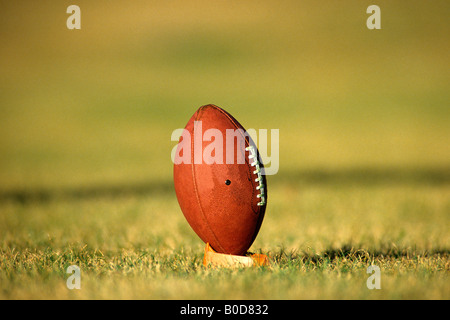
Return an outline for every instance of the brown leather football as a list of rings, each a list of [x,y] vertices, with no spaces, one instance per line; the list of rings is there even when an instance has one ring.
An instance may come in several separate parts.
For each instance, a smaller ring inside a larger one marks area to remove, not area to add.
[[[182,211],[190,225],[200,238],[217,252],[238,255],[245,254],[255,239],[264,217],[267,201],[267,185],[265,175],[260,171],[264,168],[257,149],[247,132],[239,122],[224,110],[214,105],[206,105],[199,108],[188,122],[179,140],[174,159],[174,182],[177,198]]]

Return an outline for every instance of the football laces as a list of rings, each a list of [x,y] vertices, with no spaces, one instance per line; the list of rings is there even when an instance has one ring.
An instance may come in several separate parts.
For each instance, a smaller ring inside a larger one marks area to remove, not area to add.
[[[255,169],[252,173],[257,175],[257,177],[254,181],[258,183],[257,187],[256,185],[256,190],[259,192],[256,197],[261,200],[256,205],[261,206],[265,205],[266,201],[265,194],[265,188],[261,171],[260,163],[259,162],[257,153],[254,147],[250,146],[245,148],[245,150],[249,152],[249,156],[248,156],[251,167],[255,167]]]

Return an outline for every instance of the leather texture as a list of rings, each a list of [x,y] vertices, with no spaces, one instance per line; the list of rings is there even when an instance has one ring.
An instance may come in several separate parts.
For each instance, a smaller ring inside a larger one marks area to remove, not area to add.
[[[190,163],[177,163],[182,152],[186,152],[190,150],[180,150],[180,142],[175,155],[174,174],[174,182],[177,198],[182,211],[189,224],[197,234],[205,243],[209,243],[216,252],[238,255],[244,255],[252,244],[259,230],[265,214],[267,199],[267,186],[266,177],[262,175],[266,201],[264,205],[258,206],[260,199],[256,195],[260,193],[256,187],[260,184],[254,180],[259,177],[254,173],[255,167],[250,164],[254,161],[248,158],[249,154],[245,149],[252,142],[250,137],[242,136],[241,141],[245,141],[245,145],[239,142],[238,137],[234,141],[234,148],[227,148],[227,130],[239,133],[236,129],[245,130],[240,123],[224,110],[214,105],[207,105],[199,108],[191,118],[185,128],[190,133],[191,141],[191,147],[190,151],[191,159]],[[194,125],[198,134],[201,127],[201,138],[208,129],[217,129],[222,133],[223,159],[222,163],[207,164],[209,155],[217,158],[217,152],[211,152],[211,145],[204,154],[205,148],[217,139],[202,142],[202,158],[200,163],[194,159],[195,152],[194,147],[200,146],[194,140]],[[226,163],[227,152],[233,151],[234,161],[230,164]],[[239,163],[239,154],[243,157]],[[261,169],[264,165],[260,163]]]

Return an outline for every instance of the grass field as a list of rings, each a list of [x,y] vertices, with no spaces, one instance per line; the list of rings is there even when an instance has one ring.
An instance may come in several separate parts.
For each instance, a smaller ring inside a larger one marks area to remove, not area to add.
[[[0,252],[0,299],[450,299],[450,118],[449,5],[447,1],[376,1],[381,8],[382,30],[368,30],[366,9],[372,1],[325,1],[320,7],[312,1],[159,1],[78,1],[82,14],[81,30],[66,29],[68,1],[41,1],[3,2],[0,6]],[[204,245],[190,228],[179,208],[173,187],[170,153],[175,143],[170,140],[173,129],[182,128],[198,107],[212,102],[234,115],[247,128],[280,129],[280,166],[278,174],[268,177],[269,198],[265,221],[251,250],[270,255],[271,267],[248,269],[207,269],[201,265]],[[373,263],[381,268],[381,290],[368,290],[366,268]],[[77,264],[81,270],[81,290],[68,290],[66,268]]]

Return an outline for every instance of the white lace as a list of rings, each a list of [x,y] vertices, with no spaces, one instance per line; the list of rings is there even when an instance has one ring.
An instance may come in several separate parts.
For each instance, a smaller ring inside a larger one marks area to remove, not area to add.
[[[249,151],[249,155],[248,157],[251,162],[253,158],[253,162],[249,164],[256,169],[252,172],[258,176],[255,180],[255,182],[258,182],[258,186],[256,188],[259,192],[259,194],[257,194],[257,198],[261,199],[259,200],[261,201],[257,203],[258,206],[262,206],[266,203],[265,198],[265,187],[263,182],[263,178],[261,172],[260,164],[259,164],[257,152],[256,153],[254,146],[250,146],[245,148],[246,151]]]

